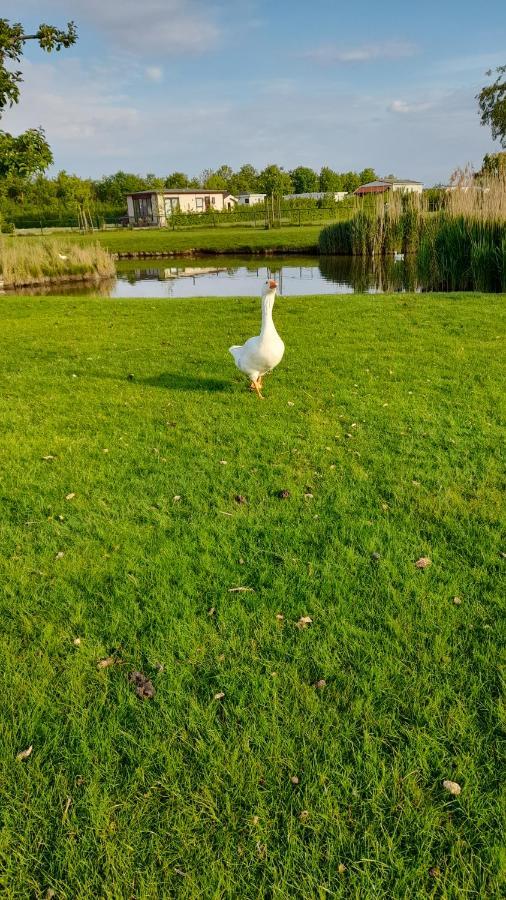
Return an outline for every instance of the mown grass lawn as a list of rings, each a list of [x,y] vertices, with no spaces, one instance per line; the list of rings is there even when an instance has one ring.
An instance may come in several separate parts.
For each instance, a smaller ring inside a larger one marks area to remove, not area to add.
[[[77,241],[86,243],[98,241],[111,252],[122,253],[154,252],[159,253],[179,253],[192,250],[204,253],[228,252],[232,253],[251,252],[255,253],[293,251],[317,253],[319,235],[322,228],[322,223],[318,225],[287,226],[268,230],[237,225],[225,227],[190,228],[173,231],[169,228],[157,229],[122,229],[115,231],[97,231],[90,235],[82,236],[74,233],[66,235],[70,241]]]
[[[0,442],[2,626],[0,877],[5,897],[110,898],[342,898],[499,897],[504,886],[501,789],[499,652],[505,542],[501,530],[502,433],[505,305],[498,295],[279,298],[274,316],[287,347],[284,361],[266,382],[264,403],[248,392],[226,349],[257,331],[259,300],[106,300],[3,297],[1,303]],[[157,694],[141,701],[128,678],[135,669],[151,679]],[[443,778],[460,783],[459,797],[442,789]],[[423,571],[414,565],[421,556],[433,563]],[[15,756],[32,745],[25,761]]]

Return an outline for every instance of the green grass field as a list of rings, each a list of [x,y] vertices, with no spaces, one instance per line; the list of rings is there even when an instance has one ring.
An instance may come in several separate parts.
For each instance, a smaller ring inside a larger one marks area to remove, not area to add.
[[[268,230],[236,225],[218,228],[191,228],[172,231],[168,228],[160,229],[143,229],[96,232],[86,237],[76,234],[68,234],[69,241],[89,242],[98,240],[104,247],[115,253],[179,253],[187,251],[232,253],[251,252],[260,254],[266,252],[298,252],[317,253],[319,236],[323,224],[315,225],[289,226]]]
[[[54,896],[63,900],[180,898],[446,898],[502,897],[504,865],[499,662],[505,542],[501,530],[505,304],[500,295],[398,295],[277,299],[274,318],[287,346],[284,361],[265,383],[265,402],[248,392],[226,349],[257,332],[260,300],[107,300],[3,297],[1,302],[0,443],[3,704],[0,713],[0,884],[8,900]],[[135,669],[152,680],[156,694],[140,700],[128,678]],[[442,789],[443,778],[460,783],[459,797]],[[433,562],[425,571],[415,567],[420,556]],[[15,758],[32,745],[28,759]]]

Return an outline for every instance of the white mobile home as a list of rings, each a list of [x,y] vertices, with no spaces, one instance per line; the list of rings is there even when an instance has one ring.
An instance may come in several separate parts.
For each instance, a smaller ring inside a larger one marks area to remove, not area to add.
[[[157,225],[161,227],[166,226],[169,219],[174,212],[190,213],[204,213],[212,210],[219,211],[233,208],[237,202],[236,198],[227,191],[218,191],[202,189],[169,189],[165,190],[149,190],[131,193],[127,195],[127,207],[129,223],[133,225]]]
[[[254,205],[265,202],[266,194],[264,193],[239,193],[238,196],[238,205]]]

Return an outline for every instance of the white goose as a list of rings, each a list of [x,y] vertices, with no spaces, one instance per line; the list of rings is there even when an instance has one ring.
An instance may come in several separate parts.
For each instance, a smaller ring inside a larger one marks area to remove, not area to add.
[[[251,338],[242,345],[235,345],[229,348],[237,367],[251,379],[250,389],[255,390],[258,396],[263,399],[261,392],[263,376],[279,364],[283,356],[285,347],[275,328],[272,316],[272,311],[276,294],[277,282],[268,278],[262,292],[262,324],[260,334]]]

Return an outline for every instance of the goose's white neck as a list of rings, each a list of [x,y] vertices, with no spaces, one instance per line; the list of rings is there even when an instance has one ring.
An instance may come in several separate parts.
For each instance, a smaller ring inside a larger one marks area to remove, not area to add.
[[[273,329],[274,325],[272,316],[272,312],[276,294],[275,290],[271,290],[262,296],[262,323],[261,334],[263,334],[267,331]]]

